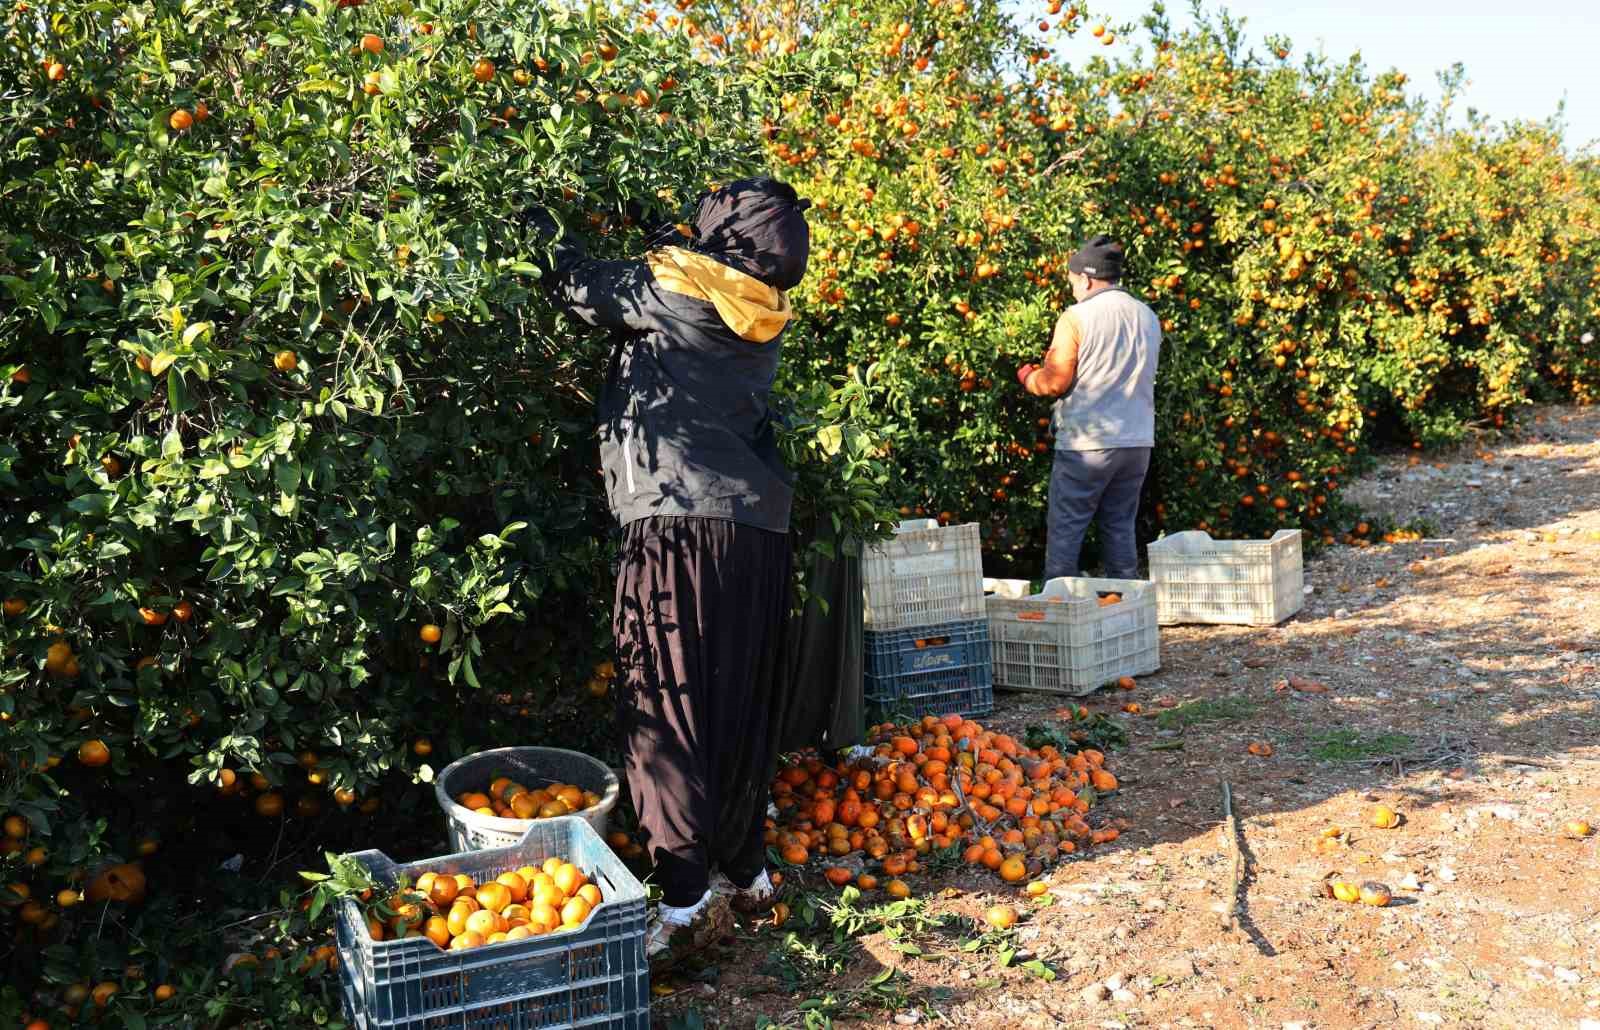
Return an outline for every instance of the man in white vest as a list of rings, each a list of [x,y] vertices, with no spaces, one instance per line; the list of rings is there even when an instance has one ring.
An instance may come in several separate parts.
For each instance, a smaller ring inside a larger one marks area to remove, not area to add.
[[[1057,443],[1049,489],[1045,578],[1078,575],[1081,544],[1091,521],[1098,521],[1106,577],[1139,579],[1135,523],[1154,438],[1154,384],[1162,336],[1157,314],[1119,285],[1125,267],[1122,245],[1102,234],[1088,241],[1069,261],[1069,279],[1076,303],[1061,314],[1055,326],[1051,346],[1042,365],[1024,365],[1017,377],[1029,394],[1057,399],[1052,414]]]

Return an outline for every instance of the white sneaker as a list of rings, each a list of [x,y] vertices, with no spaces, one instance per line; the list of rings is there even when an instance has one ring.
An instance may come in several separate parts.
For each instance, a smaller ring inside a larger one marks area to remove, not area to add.
[[[708,890],[693,906],[677,907],[660,904],[651,918],[647,934],[647,956],[653,957],[667,950],[673,935],[679,930],[689,927],[697,916],[706,910],[714,895],[714,891]]]
[[[646,937],[647,958],[654,972],[664,972],[714,945],[734,931],[734,921],[728,900],[708,889],[695,905],[683,908],[661,905],[651,918]]]
[[[772,904],[776,897],[776,888],[772,883],[767,871],[763,868],[754,881],[746,888],[738,888],[721,870],[716,873],[711,883],[711,891],[727,898],[738,911],[748,913],[761,911]]]

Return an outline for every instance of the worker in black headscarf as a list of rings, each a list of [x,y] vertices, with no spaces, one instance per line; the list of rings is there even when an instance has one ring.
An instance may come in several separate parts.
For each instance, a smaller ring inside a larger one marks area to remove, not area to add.
[[[793,480],[778,452],[770,401],[782,334],[792,315],[787,294],[805,275],[809,250],[808,205],[788,185],[768,178],[736,181],[701,197],[689,225],[656,232],[642,261],[593,260],[543,212],[529,218],[537,230],[559,237],[546,285],[557,306],[583,322],[616,330],[617,340],[599,407],[602,462],[611,510],[623,526],[621,566],[616,588],[613,630],[619,658],[618,718],[623,731],[626,775],[664,897],[648,943],[652,956],[672,957],[703,946],[729,929],[728,903],[754,910],[774,893],[766,872],[763,817],[775,757],[772,753],[773,686],[790,599],[791,550],[788,535]]]

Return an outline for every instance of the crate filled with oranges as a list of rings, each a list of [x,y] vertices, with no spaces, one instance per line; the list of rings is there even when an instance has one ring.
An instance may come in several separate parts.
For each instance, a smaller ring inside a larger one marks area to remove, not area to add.
[[[602,835],[606,832],[607,816],[618,800],[621,788],[616,775],[603,763],[580,752],[548,747],[507,747],[470,754],[447,766],[435,780],[435,797],[444,812],[452,846],[461,849],[499,847],[519,842],[531,821],[571,815],[580,816]]]
[[[593,1025],[648,1028],[648,969],[644,952],[646,917],[644,889],[587,822],[571,816],[533,820],[518,845],[468,852],[402,865],[372,851],[347,856],[366,868],[380,888],[367,902],[345,897],[336,909],[339,956],[346,1015],[355,1027],[494,1026],[515,1030]]]
[[[1064,577],[1048,581],[1041,592],[1032,593],[1028,581],[986,579],[988,626],[993,643],[995,688],[1081,697],[1125,677],[1136,677],[1155,672],[1160,666],[1156,593],[1148,581]]]

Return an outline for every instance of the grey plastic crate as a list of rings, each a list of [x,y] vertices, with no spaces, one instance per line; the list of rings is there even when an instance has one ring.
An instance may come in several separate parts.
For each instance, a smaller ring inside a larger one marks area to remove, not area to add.
[[[584,819],[570,816],[532,821],[520,843],[510,847],[466,852],[400,865],[376,850],[352,854],[384,885],[394,886],[403,877],[413,882],[424,872],[466,873],[480,883],[526,865],[538,865],[554,854],[580,867],[601,890],[603,899],[584,927],[462,951],[443,951],[425,937],[372,941],[360,908],[352,899],[342,902],[335,915],[346,1018],[360,1030],[559,1030],[563,1028],[600,1027],[648,1030],[650,997],[645,949],[646,911],[644,888]]]
[[[601,836],[605,834],[608,814],[616,805],[620,791],[619,779],[605,764],[586,754],[561,748],[522,746],[493,749],[462,757],[445,768],[435,780],[435,796],[444,814],[451,846],[463,851],[512,845],[521,840],[531,821],[480,815],[458,804],[454,798],[467,791],[486,792],[492,779],[506,775],[532,790],[560,781],[600,794],[600,803],[574,815],[587,821]]]

